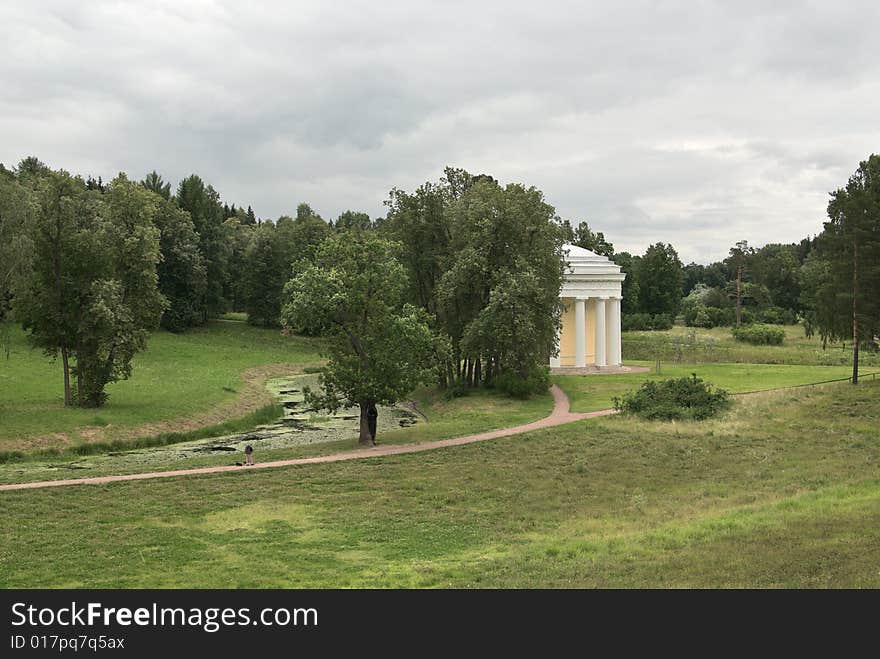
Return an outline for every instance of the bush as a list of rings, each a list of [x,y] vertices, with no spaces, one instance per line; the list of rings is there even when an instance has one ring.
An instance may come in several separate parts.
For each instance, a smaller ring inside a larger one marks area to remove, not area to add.
[[[672,328],[674,319],[670,314],[661,314],[653,315],[646,313],[630,313],[623,315],[621,323],[623,331],[660,331],[667,330]]]
[[[708,329],[719,326],[732,325],[734,312],[731,308],[721,308],[699,304],[697,305],[692,305],[685,310],[684,317],[685,325],[691,327],[699,327]]]
[[[613,402],[615,409],[647,419],[656,420],[690,419],[701,420],[712,416],[729,406],[729,395],[726,390],[715,388],[693,374],[691,378],[686,377],[659,381],[645,381],[639,389],[627,393],[621,398],[614,397]]]
[[[550,374],[549,367],[539,366],[532,369],[527,377],[523,378],[520,374],[510,371],[506,371],[495,377],[492,382],[493,387],[514,398],[523,399],[529,398],[531,395],[545,393],[550,387]]]
[[[797,315],[791,310],[778,307],[771,307],[760,310],[757,314],[758,319],[761,323],[781,325],[789,325],[797,323]]]
[[[781,345],[785,337],[785,332],[781,327],[759,324],[740,326],[739,328],[733,328],[732,333],[736,340],[756,345]]]

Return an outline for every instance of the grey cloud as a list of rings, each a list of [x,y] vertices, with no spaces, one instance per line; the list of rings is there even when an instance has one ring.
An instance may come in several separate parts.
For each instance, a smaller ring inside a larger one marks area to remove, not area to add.
[[[227,200],[252,205],[263,218],[289,213],[304,199],[329,218],[352,206],[378,216],[390,187],[410,188],[439,176],[446,163],[539,187],[564,218],[587,219],[619,248],[639,252],[655,241],[673,242],[685,260],[721,258],[734,241],[796,240],[821,228],[828,191],[838,187],[880,140],[875,116],[880,87],[875,79],[877,6],[867,2],[694,3],[502,2],[218,2],[72,3],[61,1],[0,4],[0,161],[9,164],[34,153],[54,166],[109,177],[121,169],[138,178],[154,167],[174,182],[194,171],[213,183]]]

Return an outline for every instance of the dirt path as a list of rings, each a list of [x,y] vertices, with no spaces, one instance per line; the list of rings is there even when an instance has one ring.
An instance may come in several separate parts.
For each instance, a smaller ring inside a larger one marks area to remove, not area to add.
[[[297,465],[334,462],[420,452],[441,448],[462,445],[525,433],[531,431],[560,425],[584,419],[614,414],[615,410],[610,409],[585,413],[573,413],[569,411],[569,400],[561,389],[554,384],[551,389],[554,400],[554,408],[550,415],[542,419],[523,425],[454,438],[418,444],[384,445],[329,455],[258,463],[251,467],[221,466],[109,476],[0,485],[0,491],[54,487],[68,485],[96,485],[116,482],[230,472],[239,472]]]

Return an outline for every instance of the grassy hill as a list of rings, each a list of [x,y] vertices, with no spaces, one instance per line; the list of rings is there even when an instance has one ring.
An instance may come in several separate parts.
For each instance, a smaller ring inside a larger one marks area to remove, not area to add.
[[[575,587],[579,586],[880,587],[876,558],[880,545],[880,382],[856,387],[843,384],[744,397],[722,418],[700,423],[638,422],[621,416],[595,419],[502,440],[415,455],[194,478],[1,493],[8,523],[0,533],[0,585],[7,587],[307,587],[336,586]]]
[[[64,447],[84,442],[149,435],[173,429],[189,429],[242,416],[272,401],[261,382],[272,373],[290,371],[319,359],[317,342],[308,339],[281,336],[278,331],[252,327],[243,322],[215,321],[206,326],[178,335],[160,331],[151,336],[147,350],[134,358],[132,379],[108,385],[109,401],[100,409],[63,408],[62,366],[29,346],[21,329],[12,325],[9,357],[0,354],[0,449]]]

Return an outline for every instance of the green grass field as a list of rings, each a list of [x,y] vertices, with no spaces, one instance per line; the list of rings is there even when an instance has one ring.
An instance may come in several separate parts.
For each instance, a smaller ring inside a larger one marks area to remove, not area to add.
[[[203,417],[204,425],[226,420],[222,418],[212,419],[205,415],[212,407],[227,403],[231,405],[244,394],[243,371],[272,364],[301,364],[318,361],[317,344],[311,340],[281,336],[278,331],[255,328],[242,322],[214,321],[209,326],[178,335],[161,331],[152,334],[146,351],[135,357],[132,379],[108,385],[109,401],[100,409],[63,408],[63,381],[60,361],[54,362],[29,346],[22,331],[14,325],[11,329],[11,347],[8,359],[0,352],[0,450],[32,446],[41,447],[74,445],[89,439],[88,429],[107,439],[129,436],[136,428],[163,421],[179,421],[182,427],[184,420]],[[244,405],[238,415],[242,416],[268,401],[258,396],[250,405]]]
[[[807,338],[801,325],[784,326],[786,336],[781,346],[755,346],[735,341],[729,327],[706,329],[677,326],[666,332],[623,332],[623,353],[625,360],[644,360],[653,361],[659,358],[667,362],[692,362],[757,363],[839,366],[851,365],[852,355],[852,346],[850,342],[824,345],[818,336]],[[880,354],[862,350],[860,360],[863,367],[880,367]]]
[[[681,587],[880,587],[880,436],[880,382],[856,387],[842,384],[743,397],[721,418],[703,422],[645,422],[623,417],[595,419],[510,438],[432,452],[360,461],[191,478],[1,493],[7,523],[0,532],[0,585],[7,587],[398,587],[563,587],[588,586]]]
[[[650,372],[592,376],[588,377],[573,375],[554,376],[553,380],[569,396],[572,411],[583,412],[606,409],[612,406],[612,398],[638,387],[642,381],[682,377],[689,377],[694,374],[708,382],[734,393],[787,387],[848,377],[851,373],[851,368],[843,366],[817,366],[737,363],[727,364],[702,363],[694,364],[661,365],[660,374],[653,370],[654,365],[649,362],[626,362],[653,368]]]

